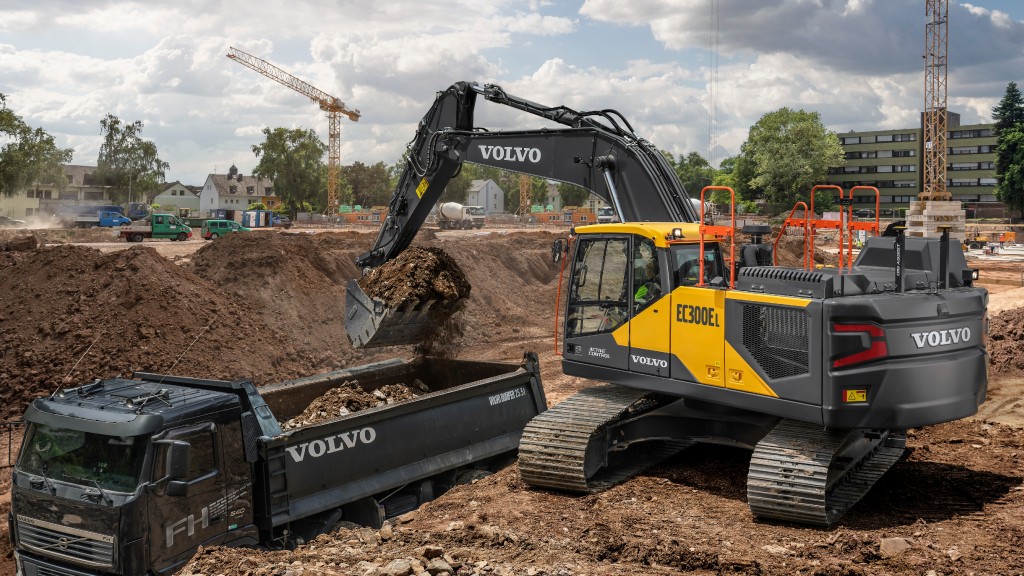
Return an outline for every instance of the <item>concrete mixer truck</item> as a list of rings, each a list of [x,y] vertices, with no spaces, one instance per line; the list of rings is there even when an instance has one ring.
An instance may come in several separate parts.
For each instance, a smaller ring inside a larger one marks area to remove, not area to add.
[[[466,229],[475,228],[479,229],[484,227],[486,216],[484,206],[465,206],[459,203],[453,202],[446,202],[438,205],[438,222],[442,230],[457,229]]]

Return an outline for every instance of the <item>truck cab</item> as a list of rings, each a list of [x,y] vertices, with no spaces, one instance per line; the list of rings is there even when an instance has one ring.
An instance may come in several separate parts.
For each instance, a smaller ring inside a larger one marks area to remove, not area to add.
[[[61,393],[57,402],[36,400],[25,413],[27,425],[23,446],[13,475],[11,533],[18,550],[16,561],[21,575],[171,573],[189,559],[198,545],[255,543],[250,462],[236,456],[242,453],[242,407],[237,394],[210,390],[196,390],[172,384],[116,379]]]

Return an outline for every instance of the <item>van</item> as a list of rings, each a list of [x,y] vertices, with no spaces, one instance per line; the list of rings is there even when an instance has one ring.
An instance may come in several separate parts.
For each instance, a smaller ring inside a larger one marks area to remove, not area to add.
[[[252,229],[242,226],[236,222],[228,220],[207,220],[202,223],[201,234],[202,238],[209,240],[231,233],[238,232],[250,232]]]

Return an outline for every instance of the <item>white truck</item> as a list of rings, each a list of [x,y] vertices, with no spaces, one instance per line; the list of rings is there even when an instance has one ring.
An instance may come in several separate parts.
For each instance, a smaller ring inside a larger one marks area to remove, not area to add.
[[[465,206],[459,203],[453,202],[446,202],[438,205],[438,222],[441,230],[458,229],[483,228],[486,220],[486,215],[484,207],[480,206]]]

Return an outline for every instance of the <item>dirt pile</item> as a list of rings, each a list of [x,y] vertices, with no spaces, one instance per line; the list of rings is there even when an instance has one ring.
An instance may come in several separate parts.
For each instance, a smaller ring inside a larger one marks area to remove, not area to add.
[[[797,268],[804,268],[804,255],[805,245],[802,236],[783,235],[775,249],[777,266]],[[815,265],[836,266],[838,262],[838,256],[821,249],[819,244],[815,244],[813,261]]]
[[[470,285],[461,269],[454,259],[443,250],[435,247],[427,248],[414,246],[405,250],[395,258],[381,265],[359,280],[359,286],[370,297],[384,301],[391,309],[406,305],[416,305],[435,300],[445,302],[460,300],[470,295]]]
[[[356,381],[346,381],[316,399],[299,415],[282,424],[282,429],[290,430],[307,426],[330,420],[344,415],[372,408],[379,407],[414,398],[429,391],[426,385],[417,380],[410,387],[403,384],[389,384],[368,392]]]
[[[37,250],[16,261],[6,261],[0,275],[0,343],[0,379],[6,383],[0,392],[4,419],[19,416],[31,398],[54,391],[59,386],[76,386],[93,379],[130,375],[134,370],[210,378],[250,377],[259,384],[271,382],[318,364],[339,365],[323,354],[301,353],[245,301],[221,290],[195,274],[160,257],[153,249],[141,246],[109,254],[78,246],[66,245]]]
[[[1019,372],[1024,371],[1024,308],[1011,308],[990,317],[989,324],[988,349],[992,369],[998,372]]]

